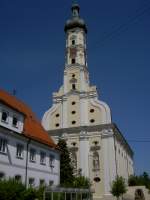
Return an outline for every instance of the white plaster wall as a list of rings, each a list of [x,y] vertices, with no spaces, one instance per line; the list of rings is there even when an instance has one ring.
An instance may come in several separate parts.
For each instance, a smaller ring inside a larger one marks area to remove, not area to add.
[[[82,126],[89,125],[88,116],[88,100],[84,98],[81,98],[80,101],[80,125]]]
[[[127,181],[130,175],[134,173],[133,164],[133,160],[131,156],[126,149],[119,140],[115,139],[116,151],[117,168],[117,171],[119,176],[123,176],[126,180]]]
[[[28,174],[27,178],[28,180],[30,176],[31,177],[35,178],[35,186],[38,186],[40,179],[44,179],[48,185],[49,181],[54,181],[54,184],[57,185],[59,184],[59,178],[60,168],[59,170],[60,165],[60,161],[59,154],[55,151],[49,148],[48,146],[40,144],[40,143],[30,141],[32,142],[29,145],[29,150],[31,147],[35,149],[37,154],[36,157],[36,162],[34,163],[30,162],[28,157]],[[26,164],[27,148],[27,139],[23,139],[25,138],[20,136],[20,137],[8,134],[7,135],[1,132],[0,133],[0,138],[6,138],[8,142],[7,149],[7,154],[4,154],[0,153],[0,172],[2,172],[6,175],[7,179],[9,177],[13,177],[16,175],[20,175],[22,176],[22,180],[24,183],[25,179],[25,168]],[[18,159],[16,156],[16,144],[19,144],[17,143],[24,145],[24,154],[23,159]],[[46,153],[46,165],[41,165],[40,162],[40,151],[42,151]],[[49,154],[54,155],[55,158],[54,167],[52,171],[51,168],[49,164]]]
[[[114,179],[115,179],[116,175],[116,170],[115,155],[114,140],[113,136],[107,136],[107,135],[102,137],[102,149],[103,153],[104,167],[104,185],[105,195],[109,195],[110,193],[111,184]]]
[[[85,136],[80,136],[80,143],[79,147],[81,148],[79,148],[80,154],[79,152],[80,160],[80,167],[82,170],[82,175],[88,177],[89,177],[89,160],[88,156],[89,154],[89,142],[88,138],[84,137]],[[84,134],[86,133],[82,133],[80,134]]]

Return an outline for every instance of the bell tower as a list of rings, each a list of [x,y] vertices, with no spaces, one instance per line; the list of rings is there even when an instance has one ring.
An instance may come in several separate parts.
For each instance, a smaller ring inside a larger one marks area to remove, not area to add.
[[[58,129],[79,127],[86,126],[90,126],[102,124],[106,124],[111,123],[111,115],[110,110],[107,104],[103,102],[98,100],[98,96],[96,86],[90,86],[88,67],[87,60],[87,41],[86,43],[87,35],[87,26],[84,20],[80,16],[80,8],[78,4],[74,3],[71,8],[72,13],[70,18],[66,22],[64,28],[66,39],[65,62],[64,71],[63,84],[60,88],[58,92],[53,93],[53,106],[45,113],[42,121],[43,125],[46,130],[53,130]]]
[[[87,29],[86,25],[84,21],[80,16],[80,8],[78,4],[73,4],[72,9],[72,15],[71,19],[67,20],[66,24],[64,29],[66,34],[66,57],[65,61],[64,82],[64,93],[67,93],[71,91],[86,92],[88,89],[89,81],[89,77],[87,67],[87,58],[86,41]],[[69,75],[71,72],[72,71],[72,78],[70,80]],[[80,78],[77,80],[76,76]],[[73,72],[74,71],[76,71],[76,73]]]
[[[64,29],[66,38],[65,61],[63,79],[63,83],[58,92],[53,93],[53,104],[51,108],[46,111],[43,117],[42,122],[43,127],[47,130],[50,136],[57,142],[60,138],[65,139],[72,156],[74,167],[74,172],[76,175],[80,171],[82,174],[90,179],[95,190],[94,196],[94,200],[100,200],[103,195],[110,195],[110,184],[115,178],[117,172],[115,146],[115,142],[118,140],[118,144],[122,145],[117,138],[114,141],[115,135],[119,135],[120,142],[125,142],[120,133],[116,133],[116,129],[111,120],[111,114],[109,106],[104,102],[100,100],[95,86],[91,86],[89,79],[89,76],[87,60],[87,26],[84,20],[80,16],[80,8],[78,4],[74,3],[71,9],[72,13],[70,18],[66,21]],[[127,170],[120,171],[124,177],[128,176]],[[129,156],[131,160],[132,153]],[[131,148],[127,147],[127,151]],[[132,171],[131,167],[130,171]]]

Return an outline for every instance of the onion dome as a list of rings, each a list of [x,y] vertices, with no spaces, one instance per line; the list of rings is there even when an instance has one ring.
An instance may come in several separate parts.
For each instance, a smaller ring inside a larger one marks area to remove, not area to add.
[[[76,28],[80,28],[84,29],[84,30],[87,34],[87,28],[85,23],[83,19],[81,18],[80,18],[79,14],[80,8],[78,4],[73,4],[72,9],[72,18],[68,20],[67,21],[65,25],[65,29],[64,27],[65,32],[66,32],[71,29]]]

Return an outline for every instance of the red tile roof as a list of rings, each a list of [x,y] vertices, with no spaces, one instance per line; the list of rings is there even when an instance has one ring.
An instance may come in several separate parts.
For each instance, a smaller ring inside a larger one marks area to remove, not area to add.
[[[39,142],[47,145],[53,148],[54,148],[58,147],[55,145],[53,139],[49,137],[47,132],[44,129],[41,124],[38,120],[35,115],[29,107],[24,103],[16,98],[15,96],[11,95],[5,91],[1,89],[0,90],[0,101],[2,102],[13,109],[16,110],[21,113],[25,116],[24,127],[23,132],[22,134],[27,137],[31,139],[35,140]]]

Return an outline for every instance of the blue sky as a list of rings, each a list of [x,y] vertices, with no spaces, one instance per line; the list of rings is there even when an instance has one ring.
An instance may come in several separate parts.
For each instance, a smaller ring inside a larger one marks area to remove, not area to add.
[[[81,15],[85,20],[88,26],[88,62],[91,84],[96,85],[99,91],[100,99],[106,102],[111,107],[113,123],[115,122],[124,135],[135,152],[135,168],[137,174],[147,171],[150,173],[150,125],[149,127],[150,119],[150,26],[150,0],[128,0],[124,1],[116,0],[96,0],[90,1],[80,0],[79,2],[81,9]],[[70,17],[70,11],[71,1],[64,0],[60,1],[38,0],[0,0],[0,87],[10,92],[15,88],[17,91],[17,97],[23,100],[30,106],[40,119],[45,111],[52,105],[52,93],[58,90],[62,83],[63,79],[65,44],[65,35],[63,30],[65,21]],[[135,140],[140,141],[144,142],[135,142]]]

